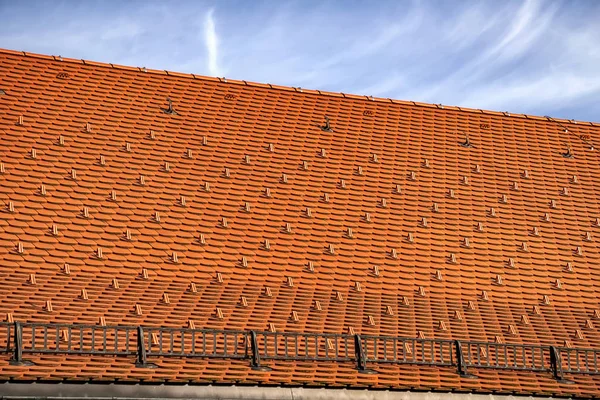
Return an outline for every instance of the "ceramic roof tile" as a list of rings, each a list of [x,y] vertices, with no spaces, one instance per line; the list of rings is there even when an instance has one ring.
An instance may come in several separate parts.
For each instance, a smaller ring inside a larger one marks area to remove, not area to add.
[[[0,266],[0,314],[12,321],[136,325],[294,332],[345,333],[551,345],[597,348],[600,344],[598,300],[600,293],[598,236],[599,160],[593,145],[600,130],[596,124],[274,86],[37,55],[1,50],[0,145]],[[589,396],[600,391],[600,379],[579,376],[567,387],[540,373],[528,377],[508,371],[478,371],[477,381],[462,380],[450,369],[384,364],[377,375],[358,374],[352,366],[334,363],[290,362],[265,374],[232,361],[156,359],[157,369],[140,370],[128,360],[30,354],[34,365],[15,368],[0,354],[0,372],[10,379],[156,381],[329,385],[518,393],[548,393]],[[488,349],[478,356],[490,357]]]

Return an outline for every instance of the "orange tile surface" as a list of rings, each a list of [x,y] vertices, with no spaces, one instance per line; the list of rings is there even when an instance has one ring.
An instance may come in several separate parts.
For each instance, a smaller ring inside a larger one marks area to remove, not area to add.
[[[280,332],[356,333],[431,338],[556,345],[569,341],[576,347],[600,347],[600,321],[595,318],[600,290],[600,164],[597,150],[600,126],[587,123],[327,93],[72,60],[0,50],[0,315],[24,322],[97,323],[102,316],[108,325],[188,326],[190,320],[199,328],[268,330],[271,323]],[[460,378],[452,368],[378,365],[379,375],[358,374],[353,364],[273,362],[271,372],[252,371],[246,361],[156,359],[157,369],[137,369],[129,358],[30,355],[36,366],[10,366],[8,354],[0,356],[0,378],[22,380],[205,382],[313,385],[593,396],[600,393],[600,378],[580,375],[569,385],[555,382],[549,374],[477,370],[478,380]],[[333,132],[319,129],[328,115]],[[177,114],[166,114],[167,97]],[[461,146],[468,134],[472,147]],[[563,157],[569,145],[574,158]],[[194,282],[197,293],[187,290]],[[52,312],[43,308],[50,300]]]

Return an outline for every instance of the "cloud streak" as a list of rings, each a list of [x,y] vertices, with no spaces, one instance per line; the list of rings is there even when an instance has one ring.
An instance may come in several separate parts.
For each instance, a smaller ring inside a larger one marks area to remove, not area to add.
[[[216,31],[214,17],[214,9],[210,9],[206,14],[204,25],[204,39],[207,55],[207,67],[210,74],[214,76],[220,76],[221,71],[218,65],[218,53],[219,39]]]

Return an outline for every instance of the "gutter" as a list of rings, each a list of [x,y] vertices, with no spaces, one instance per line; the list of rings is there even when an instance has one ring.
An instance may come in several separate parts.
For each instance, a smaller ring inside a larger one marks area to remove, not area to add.
[[[23,383],[7,382],[0,385],[0,400],[16,400],[43,399],[47,400],[62,399],[113,400],[164,400],[169,399],[192,400],[351,400],[541,400],[551,399],[551,397],[525,396],[485,394],[374,390],[366,390],[291,387],[235,386],[147,385],[106,384],[36,383]]]

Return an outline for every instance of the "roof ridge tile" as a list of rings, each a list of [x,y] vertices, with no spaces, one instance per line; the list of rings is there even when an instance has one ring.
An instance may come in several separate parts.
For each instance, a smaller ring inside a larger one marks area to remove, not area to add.
[[[226,80],[222,78],[186,73],[149,69],[144,70],[140,67],[134,67],[102,62],[86,60],[66,58],[61,57],[59,62],[66,63],[83,64],[103,68],[120,69],[131,72],[136,72],[160,75],[168,75],[195,80],[211,82],[231,83],[246,86],[256,86],[265,87],[265,84],[247,81]],[[272,85],[267,85],[270,90],[277,90],[294,91],[298,93],[303,93],[308,95],[315,94],[332,97],[351,97],[355,99],[367,102],[371,101],[402,105],[411,105],[416,107],[433,108],[439,108],[438,104],[418,102],[409,100],[405,100],[359,95],[351,95],[304,88],[301,89],[288,86]],[[527,118],[542,121],[549,121],[549,117],[514,113],[503,113],[499,111],[479,109],[474,109],[467,107],[452,106],[446,105],[444,109],[484,115],[504,115],[505,117],[519,119]],[[10,54],[28,57],[44,59],[54,59],[58,61],[56,57],[35,53],[0,48],[0,54]],[[569,119],[564,119],[550,118],[556,122],[577,125],[585,124],[591,126],[596,126],[594,122]]]

